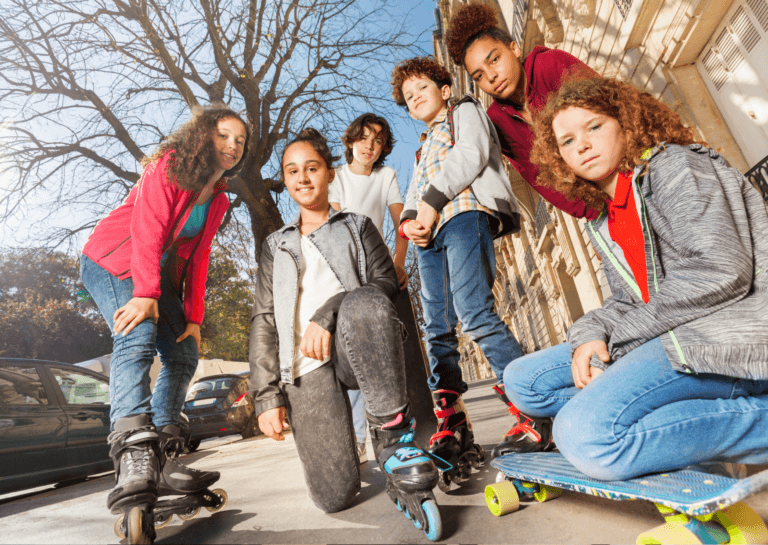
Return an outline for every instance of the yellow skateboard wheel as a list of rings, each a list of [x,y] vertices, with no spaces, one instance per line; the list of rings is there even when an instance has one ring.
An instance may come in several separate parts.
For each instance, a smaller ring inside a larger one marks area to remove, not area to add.
[[[539,491],[534,493],[534,498],[539,502],[545,502],[556,498],[562,496],[562,489],[542,484],[539,487]]]
[[[768,529],[765,523],[757,513],[744,503],[739,502],[714,514],[714,519],[725,528],[730,537],[729,544],[768,544]]]
[[[701,541],[696,535],[683,525],[678,523],[665,523],[639,535],[636,541],[636,545],[701,545]]]
[[[508,481],[485,486],[485,496],[486,502],[492,514],[497,517],[506,514],[516,511],[519,507],[519,496],[514,484]]]

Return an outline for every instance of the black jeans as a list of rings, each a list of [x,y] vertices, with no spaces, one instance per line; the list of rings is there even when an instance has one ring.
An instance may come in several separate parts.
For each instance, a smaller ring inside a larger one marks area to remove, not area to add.
[[[372,287],[362,287],[348,293],[339,310],[330,363],[298,378],[293,385],[283,384],[288,416],[312,501],[325,512],[337,512],[348,507],[360,488],[360,477],[356,454],[356,441],[352,424],[351,410],[346,393],[346,389],[361,389],[367,414],[378,417],[393,416],[406,409],[407,401],[402,343],[402,327],[392,303],[381,291]]]

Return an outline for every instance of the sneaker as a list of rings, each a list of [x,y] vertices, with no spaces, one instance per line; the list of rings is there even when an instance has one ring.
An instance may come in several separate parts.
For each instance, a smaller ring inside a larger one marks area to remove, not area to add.
[[[358,457],[359,463],[360,464],[366,463],[368,460],[366,444],[365,442],[357,442],[357,446],[356,449]]]

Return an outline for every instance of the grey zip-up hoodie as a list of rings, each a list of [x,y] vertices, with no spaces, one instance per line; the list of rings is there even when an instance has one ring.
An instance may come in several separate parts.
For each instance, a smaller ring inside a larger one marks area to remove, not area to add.
[[[520,215],[517,201],[512,191],[511,185],[503,166],[499,137],[494,126],[480,103],[468,94],[452,108],[454,139],[454,145],[441,165],[440,170],[430,181],[422,200],[439,212],[468,186],[480,204],[496,212],[501,223],[499,232],[494,233],[494,238],[518,232],[520,228]],[[418,211],[418,189],[415,177],[410,183],[400,221],[416,219]],[[417,176],[419,161],[416,161],[413,171]]]
[[[650,301],[643,304],[639,288],[621,249],[609,236],[606,211],[586,225],[590,238],[603,263],[613,295],[605,300],[603,307],[592,311],[575,322],[568,332],[568,340],[573,349],[589,341],[601,340],[607,343],[611,359],[615,361],[642,344],[659,336],[673,367],[682,372],[711,373],[757,380],[768,380],[768,273],[768,217],[765,204],[757,191],[737,169],[729,167],[715,151],[698,145],[683,146],[662,144],[653,149],[648,163],[635,168],[632,182],[633,192],[644,234],[648,285]],[[604,369],[608,366],[594,355],[590,365]]]

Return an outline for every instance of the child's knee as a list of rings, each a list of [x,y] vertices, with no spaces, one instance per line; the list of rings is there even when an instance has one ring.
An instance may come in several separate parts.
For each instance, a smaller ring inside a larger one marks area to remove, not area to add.
[[[611,424],[601,415],[599,409],[586,412],[576,403],[570,402],[563,407],[555,418],[553,428],[553,440],[562,454],[580,471],[589,477],[603,481],[624,480],[635,476],[631,470],[631,457],[624,447],[624,440],[613,435]]]
[[[344,510],[349,507],[360,490],[361,486],[359,480],[355,482],[340,483],[342,486],[330,487],[322,487],[322,490],[310,486],[310,498],[316,507],[326,513],[335,513]]]
[[[517,408],[526,414],[532,409],[529,402],[533,400],[533,392],[528,381],[523,379],[524,375],[522,367],[519,363],[519,360],[514,360],[508,364],[504,371],[503,379],[506,395],[513,404]]]

